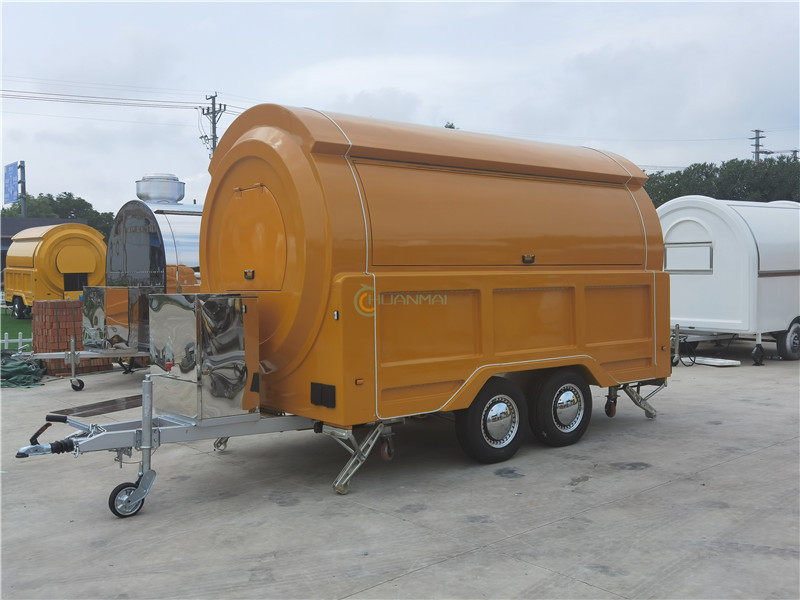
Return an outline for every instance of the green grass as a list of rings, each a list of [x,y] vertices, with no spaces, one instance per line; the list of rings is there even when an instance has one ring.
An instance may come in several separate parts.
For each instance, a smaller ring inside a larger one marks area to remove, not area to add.
[[[16,340],[21,332],[23,339],[31,339],[32,323],[32,318],[16,319],[11,315],[11,310],[4,307],[0,311],[0,339],[4,339],[6,333],[8,333],[9,340]],[[17,350],[16,343],[9,345],[9,349]],[[27,343],[30,347],[30,342]]]

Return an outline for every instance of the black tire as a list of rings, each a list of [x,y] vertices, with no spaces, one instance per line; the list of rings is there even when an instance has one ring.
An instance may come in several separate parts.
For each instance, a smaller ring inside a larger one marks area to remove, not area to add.
[[[78,379],[71,381],[71,386],[74,391],[80,391],[84,389],[84,384],[83,380],[79,379]]]
[[[525,437],[525,425],[527,421],[527,407],[524,395],[516,384],[502,377],[492,377],[487,382],[467,409],[455,411],[455,421],[456,435],[459,443],[466,454],[479,462],[490,464],[504,461],[512,457],[520,447]]]
[[[17,319],[23,319],[26,313],[25,306],[23,300],[19,297],[14,297],[12,307],[12,315]]]
[[[531,428],[536,438],[546,445],[558,447],[574,444],[583,436],[590,422],[592,410],[592,399],[590,389],[583,376],[576,369],[561,369],[551,374],[541,387],[537,396],[532,399],[533,404],[529,411]]]
[[[780,332],[775,335],[776,339],[777,349],[779,356],[784,360],[800,360],[800,321],[796,320],[789,327],[787,331]]]
[[[144,498],[137,502],[132,504],[126,501],[128,497],[137,487],[138,484],[127,482],[121,484],[114,488],[109,497],[108,505],[112,513],[119,518],[125,518],[136,515],[140,511],[144,504]]]

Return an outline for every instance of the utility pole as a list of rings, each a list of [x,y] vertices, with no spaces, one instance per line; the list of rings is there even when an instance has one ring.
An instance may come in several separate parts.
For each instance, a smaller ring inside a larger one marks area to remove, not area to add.
[[[26,184],[25,165],[25,161],[19,161],[19,166],[18,166],[20,178],[21,190],[20,202],[21,210],[21,216],[26,218]]]
[[[217,139],[218,139],[216,130],[218,121],[226,109],[226,104],[220,104],[218,108],[216,103],[217,93],[217,92],[210,96],[206,96],[206,100],[211,100],[211,107],[202,107],[202,114],[208,117],[211,123],[212,133],[210,140],[209,140],[208,136],[201,136],[201,139],[208,145],[210,141],[210,149],[209,158],[213,157],[217,144]]]
[[[750,130],[755,133],[755,137],[748,138],[755,141],[755,143],[751,145],[756,149],[753,151],[754,157],[754,162],[759,163],[762,155],[772,155],[776,152],[764,149],[761,144],[761,140],[766,138],[762,130],[755,129],[757,130]]]
[[[751,130],[755,133],[755,137],[748,138],[756,141],[752,145],[755,149],[753,153],[754,157],[754,161],[757,163],[760,162],[761,148],[761,141],[765,136],[762,135],[764,131],[756,129],[757,130]]]

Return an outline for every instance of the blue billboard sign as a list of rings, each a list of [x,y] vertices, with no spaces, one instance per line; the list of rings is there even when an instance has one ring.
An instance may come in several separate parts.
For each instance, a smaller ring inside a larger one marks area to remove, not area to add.
[[[18,203],[19,197],[18,163],[16,162],[4,166],[4,204]]]

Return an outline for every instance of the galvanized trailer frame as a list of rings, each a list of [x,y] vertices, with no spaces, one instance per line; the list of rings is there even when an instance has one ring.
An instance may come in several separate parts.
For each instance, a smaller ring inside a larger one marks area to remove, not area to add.
[[[330,436],[350,453],[350,458],[332,484],[336,493],[347,494],[351,480],[380,440],[383,460],[392,460],[394,453],[392,425],[404,423],[404,417],[380,419],[350,427],[329,425],[318,419],[266,410],[260,401],[259,372],[248,367],[247,349],[256,347],[253,337],[258,333],[257,311],[248,309],[255,299],[232,294],[200,294],[178,295],[154,294],[149,297],[151,324],[151,371],[142,382],[141,419],[109,424],[86,424],[65,415],[48,415],[45,423],[16,454],[18,458],[72,452],[76,457],[84,453],[103,450],[114,452],[120,465],[137,450],[141,453],[138,479],[118,485],[109,496],[109,508],[119,518],[139,513],[157,475],[152,466],[152,452],[165,443],[213,439],[215,449],[224,450],[230,437],[288,431],[310,430]],[[605,407],[606,416],[614,417],[620,390],[652,419],[658,414],[647,400],[666,386],[665,378],[610,386]],[[497,400],[481,418],[483,435],[495,441],[502,440],[514,423],[504,395],[498,393]],[[53,423],[64,423],[77,429],[64,439],[48,444],[41,444],[38,438]],[[573,391],[566,391],[558,399],[569,409],[575,404]],[[656,386],[656,390],[644,397],[640,394],[642,386]]]
[[[16,453],[16,458],[72,452],[76,458],[84,453],[102,450],[116,452],[116,461],[122,466],[124,456],[131,457],[134,449],[141,452],[138,477],[135,483],[124,483],[114,488],[109,498],[109,509],[120,518],[132,516],[138,513],[151,489],[157,472],[152,467],[152,454],[160,446],[167,443],[214,439],[214,449],[224,450],[230,437],[288,431],[313,430],[330,436],[350,453],[351,457],[333,483],[334,490],[341,495],[349,492],[349,481],[364,463],[378,440],[382,440],[381,456],[390,461],[394,454],[391,425],[401,423],[403,419],[368,424],[369,433],[359,442],[352,430],[333,427],[304,417],[293,415],[265,415],[256,413],[198,420],[176,415],[153,415],[153,377],[178,378],[168,374],[147,374],[142,383],[142,419],[108,424],[86,424],[64,415],[46,415],[46,422],[30,439],[31,444],[22,448]],[[64,439],[48,444],[39,443],[38,437],[54,423],[64,423],[77,429]]]
[[[253,413],[200,420],[178,415],[153,415],[153,378],[163,377],[178,380],[177,376],[166,374],[147,374],[142,383],[142,419],[106,424],[86,424],[64,415],[52,414],[46,416],[46,422],[30,439],[30,445],[20,448],[15,457],[22,458],[40,455],[71,453],[76,457],[88,452],[111,451],[116,453],[115,460],[122,466],[125,456],[132,457],[134,449],[141,453],[137,482],[125,482],[115,487],[109,496],[108,505],[113,514],[121,518],[132,516],[140,511],[155,479],[156,472],[152,467],[152,453],[165,443],[214,440],[214,449],[224,450],[231,437],[291,431],[311,430],[330,436],[349,452],[351,456],[333,483],[333,489],[341,495],[348,494],[350,480],[365,462],[378,441],[381,440],[381,457],[388,462],[394,458],[393,425],[405,423],[403,418],[381,421],[365,424],[367,433],[360,442],[352,429],[338,428],[301,416],[285,414],[265,414]],[[666,381],[658,381],[641,383],[635,387],[628,385],[609,388],[605,410],[607,416],[614,417],[618,394],[620,388],[651,419],[656,417],[657,413],[647,400],[665,387]],[[75,431],[64,439],[47,444],[39,442],[39,436],[54,423],[62,423],[75,427]],[[645,397],[640,396],[641,385],[656,385],[656,389]]]
[[[99,359],[116,359],[123,368],[124,373],[131,373],[133,369],[131,362],[127,365],[123,364],[124,359],[146,358],[150,356],[149,352],[126,349],[82,350],[77,350],[75,336],[70,336],[70,349],[62,352],[48,352],[44,353],[28,352],[18,352],[12,355],[12,358],[23,360],[34,360],[63,359],[65,364],[69,365],[71,370],[70,379],[71,386],[74,391],[82,391],[85,385],[84,381],[77,377],[77,368],[82,360]]]

